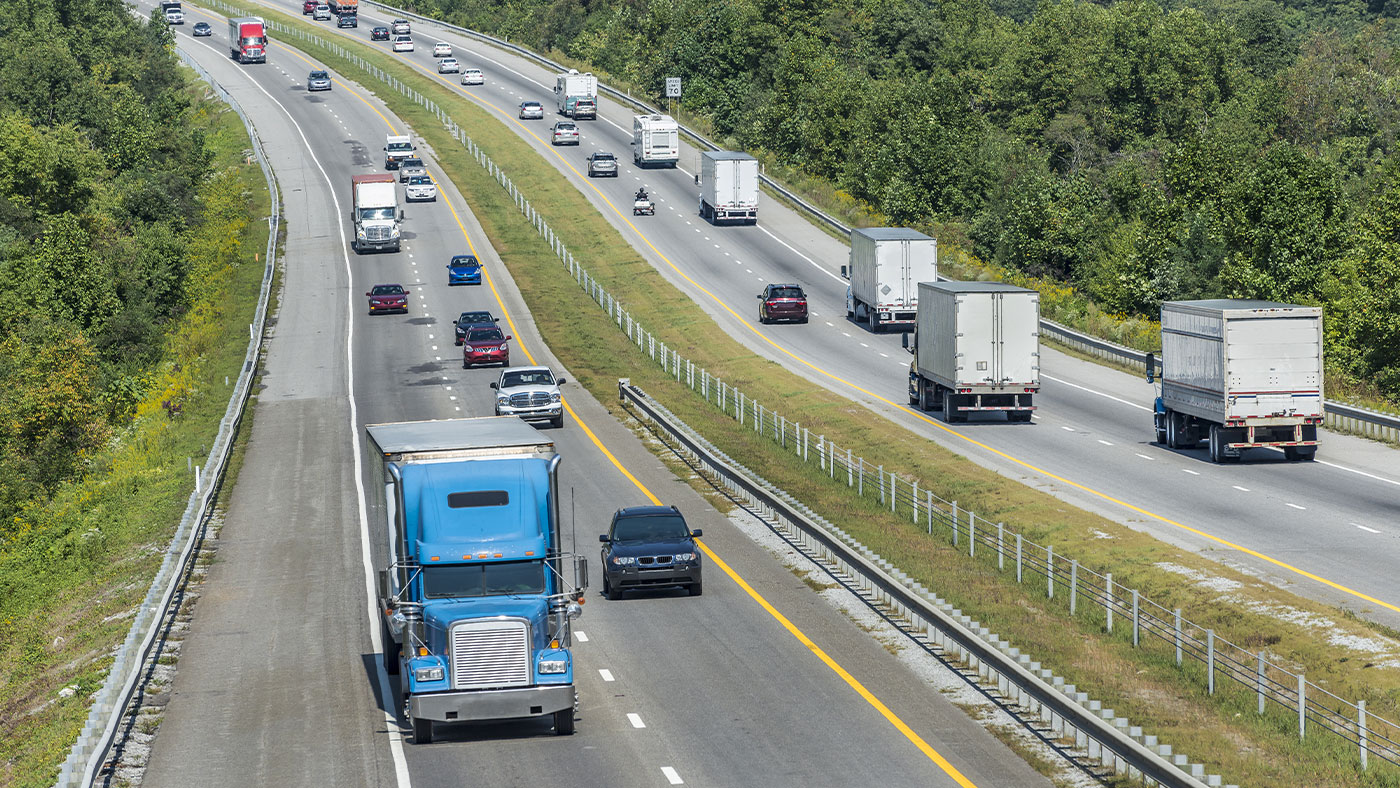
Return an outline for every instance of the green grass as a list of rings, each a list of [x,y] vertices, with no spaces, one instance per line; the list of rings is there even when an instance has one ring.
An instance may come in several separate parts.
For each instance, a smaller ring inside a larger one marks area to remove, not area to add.
[[[0,581],[13,590],[0,604],[0,786],[50,786],[88,714],[88,696],[99,688],[111,663],[110,651],[125,638],[133,610],[147,590],[194,487],[186,458],[202,463],[216,435],[246,351],[247,325],[253,316],[264,268],[259,259],[266,246],[270,200],[260,167],[244,162],[250,144],[239,116],[210,95],[191,75],[191,92],[202,97],[193,120],[206,129],[219,174],[204,185],[205,199],[246,204],[246,218],[240,224],[206,228],[222,242],[240,244],[240,264],[214,273],[219,293],[192,308],[166,340],[165,361],[152,372],[153,382],[132,423],[91,461],[83,479],[65,485],[51,500],[29,507],[20,518],[21,535],[0,552]],[[159,405],[166,399],[181,399],[183,412],[172,419]],[[78,688],[72,697],[60,700],[57,693],[67,685]]]
[[[1046,601],[1042,585],[1019,586],[984,559],[968,560],[940,535],[930,538],[876,504],[860,499],[726,417],[651,364],[579,288],[503,191],[439,126],[433,115],[376,82],[325,49],[298,41],[318,58],[367,84],[432,146],[444,171],[461,190],[524,295],[543,337],[580,383],[617,414],[616,379],[627,376],[722,448],[794,494],[976,618],[1123,715],[1235,782],[1255,786],[1386,786],[1400,784],[1400,774],[1374,765],[1370,774],[1360,775],[1353,752],[1336,739],[1315,734],[1300,744],[1285,712],[1254,717],[1251,695],[1227,689],[1208,699],[1199,674],[1184,680],[1163,649],[1133,649],[1123,633],[1104,635],[1101,615],[1068,616],[1064,600]],[[1396,719],[1400,680],[1395,670],[1367,670],[1359,660],[1340,660],[1325,636],[1221,601],[1219,593],[1193,585],[1153,564],[1167,562],[1240,582],[1236,601],[1263,601],[1331,617],[1342,630],[1369,635],[1375,630],[1332,609],[1297,597],[992,473],[752,353],[719,331],[688,296],[673,287],[617,234],[575,187],[563,180],[493,114],[469,102],[428,75],[367,48],[361,53],[394,76],[440,103],[514,180],[576,256],[647,328],[683,355],[785,415],[910,477],[933,483],[934,493],[1029,537],[1113,574],[1121,587],[1133,587],[1239,644],[1268,649],[1274,660],[1305,667],[1311,680],[1346,698],[1366,697],[1370,711]]]

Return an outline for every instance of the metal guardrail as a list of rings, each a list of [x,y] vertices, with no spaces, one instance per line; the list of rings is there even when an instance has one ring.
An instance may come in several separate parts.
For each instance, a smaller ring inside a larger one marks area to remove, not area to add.
[[[819,555],[818,565],[834,567],[834,572],[855,578],[862,592],[893,615],[909,620],[913,630],[934,641],[939,650],[956,660],[974,666],[986,684],[995,685],[1000,695],[1049,727],[1057,739],[1071,741],[1091,759],[1121,775],[1134,777],[1151,785],[1187,788],[1206,785],[1203,767],[1194,763],[1193,775],[1131,735],[1123,721],[1100,707],[1096,713],[1073,685],[1066,685],[1000,638],[948,605],[875,553],[724,454],[637,387],[624,378],[619,381],[619,398],[658,425],[711,473],[764,512],[781,520],[800,536],[803,551]],[[1210,785],[1220,785],[1219,778],[1212,775]]]
[[[91,708],[83,729],[60,769],[57,788],[87,788],[98,778],[119,730],[122,718],[140,684],[146,662],[159,640],[158,635],[195,554],[204,519],[214,501],[236,436],[259,356],[275,266],[280,212],[280,201],[275,179],[253,125],[237,102],[209,73],[182,51],[177,54],[240,116],[249,134],[255,154],[267,183],[271,200],[265,269],[245,359],[219,430],[203,467],[195,467],[195,486],[161,568],[156,574]]]
[[[1329,426],[1392,442],[1400,442],[1400,417],[1371,410],[1334,402],[1324,402],[1324,408]],[[1058,341],[1094,355],[1122,364],[1145,366],[1143,352],[1084,334],[1049,320],[1041,320],[1041,331]],[[365,0],[365,4],[375,6],[390,14],[425,23],[472,38],[519,55],[539,65],[559,71],[567,71],[569,67],[519,45],[476,31],[451,24],[384,3]],[[763,184],[812,218],[841,234],[848,235],[852,229],[768,176],[759,174]],[[663,112],[660,108],[648,104],[626,92],[609,86],[599,81],[599,89],[616,100],[649,114]],[[718,146],[693,128],[678,124],[679,130],[698,145],[710,150],[720,150]]]

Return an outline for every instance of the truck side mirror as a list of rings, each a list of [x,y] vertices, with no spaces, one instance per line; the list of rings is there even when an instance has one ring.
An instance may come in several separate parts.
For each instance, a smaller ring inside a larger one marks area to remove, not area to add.
[[[607,534],[599,534],[599,541],[602,543],[609,543],[609,539]]]
[[[556,380],[556,385],[562,385],[566,383],[567,383],[567,378],[566,378],[561,377]]]
[[[399,214],[399,220],[404,222],[405,218],[405,214],[403,209],[400,209]]]
[[[585,556],[577,556],[575,560],[575,583],[578,590],[582,591],[587,589],[588,585],[588,562]]]
[[[1145,359],[1146,365],[1146,379],[1149,384],[1155,383],[1155,370],[1156,362],[1154,353],[1148,352]]]
[[[849,280],[849,274],[848,269],[850,268],[846,265],[842,265],[840,268],[840,274],[843,279]]]
[[[389,588],[389,580],[388,576],[389,570],[383,568],[378,570],[377,574],[378,584],[378,594],[381,601],[387,604],[390,597]]]
[[[498,387],[498,382],[494,381],[489,384],[491,389],[497,389]]]

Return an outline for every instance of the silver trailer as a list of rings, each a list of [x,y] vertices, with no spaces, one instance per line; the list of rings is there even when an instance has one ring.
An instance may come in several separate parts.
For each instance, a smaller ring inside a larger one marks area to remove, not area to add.
[[[1289,460],[1313,460],[1318,446],[1317,431],[1323,420],[1323,354],[1322,309],[1264,301],[1220,299],[1163,303],[1161,311],[1162,360],[1161,391],[1154,404],[1154,426],[1157,443],[1173,448],[1195,448],[1201,440],[1206,440],[1211,461],[1238,460],[1245,448],[1280,447]],[[1149,359],[1149,382],[1156,365]]]
[[[847,317],[868,324],[871,331],[877,331],[883,326],[898,325],[907,328],[915,324],[920,282],[937,282],[937,240],[910,228],[867,228],[851,230],[849,265],[842,268],[842,273],[850,282],[847,300]]]
[[[723,222],[733,222],[756,225],[759,194],[759,173],[757,160],[747,153],[723,151],[705,151],[701,153],[700,183],[701,189],[699,210],[701,217],[717,225]]]
[[[919,298],[909,388],[909,404],[922,410],[942,410],[946,422],[965,421],[970,413],[1005,412],[1009,421],[1027,422],[1035,409],[1032,396],[1039,391],[1039,295],[1036,291],[996,282],[949,282],[919,282]]]

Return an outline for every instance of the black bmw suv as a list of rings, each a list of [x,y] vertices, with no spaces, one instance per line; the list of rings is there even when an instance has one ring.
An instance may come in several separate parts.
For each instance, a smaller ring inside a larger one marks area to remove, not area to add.
[[[703,536],[700,529],[690,530],[676,506],[634,506],[620,509],[615,513],[608,533],[600,535],[603,573],[603,595],[612,600],[625,590],[685,587],[692,597],[702,594],[702,576],[701,557],[694,539]]]

